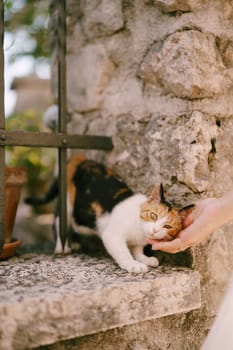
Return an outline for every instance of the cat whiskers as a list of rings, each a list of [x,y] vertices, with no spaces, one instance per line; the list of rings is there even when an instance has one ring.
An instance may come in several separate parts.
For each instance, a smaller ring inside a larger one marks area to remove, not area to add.
[[[169,241],[174,239],[174,237],[168,234],[166,234],[163,240]]]
[[[156,235],[154,234],[150,235],[152,234],[148,234],[147,236],[147,240],[151,240],[162,241],[171,241],[174,237],[170,235],[167,233],[168,234],[164,234],[162,238],[156,237]]]

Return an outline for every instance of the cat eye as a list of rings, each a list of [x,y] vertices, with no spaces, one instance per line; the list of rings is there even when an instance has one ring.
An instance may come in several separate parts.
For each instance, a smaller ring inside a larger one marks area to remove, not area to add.
[[[158,217],[157,214],[156,214],[153,212],[150,213],[150,218],[154,221],[156,221]]]
[[[168,229],[172,229],[172,226],[170,225],[164,225],[164,228]]]

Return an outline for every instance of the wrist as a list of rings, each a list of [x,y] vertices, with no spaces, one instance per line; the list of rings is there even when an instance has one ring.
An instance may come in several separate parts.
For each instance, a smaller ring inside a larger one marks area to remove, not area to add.
[[[223,196],[223,197],[216,199],[217,203],[218,216],[220,221],[221,221],[221,224],[224,224],[233,220],[233,191],[232,191]]]

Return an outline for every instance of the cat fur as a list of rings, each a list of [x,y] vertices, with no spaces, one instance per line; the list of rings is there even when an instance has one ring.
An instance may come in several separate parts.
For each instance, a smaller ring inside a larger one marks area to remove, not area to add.
[[[157,267],[159,264],[157,257],[149,257],[144,254],[143,249],[146,244],[148,238],[161,239],[173,239],[175,235],[179,232],[182,226],[182,220],[178,210],[165,200],[162,186],[160,186],[159,200],[158,195],[154,190],[149,198],[143,194],[139,193],[135,193],[109,168],[104,165],[88,159],[83,156],[78,154],[69,161],[67,167],[67,185],[68,191],[67,200],[68,224],[74,232],[85,235],[97,234],[101,239],[107,251],[121,268],[129,272],[136,273],[144,273],[148,270],[148,266]],[[56,179],[46,194],[41,198],[26,198],[26,203],[33,205],[40,205],[52,200],[58,195],[58,183]],[[59,233],[59,219],[58,210],[56,209],[54,225],[56,242],[55,253],[58,254],[63,252],[67,253],[71,250],[67,241],[63,247],[61,241],[61,236]],[[167,223],[168,217],[176,217],[177,224],[176,231],[165,229],[164,225],[171,225]],[[155,222],[149,218],[154,207],[164,213]]]

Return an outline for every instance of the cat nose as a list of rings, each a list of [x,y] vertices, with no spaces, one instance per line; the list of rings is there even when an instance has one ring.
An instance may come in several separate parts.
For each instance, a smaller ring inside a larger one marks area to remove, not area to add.
[[[159,230],[155,228],[153,228],[153,232],[154,234],[158,233]]]

